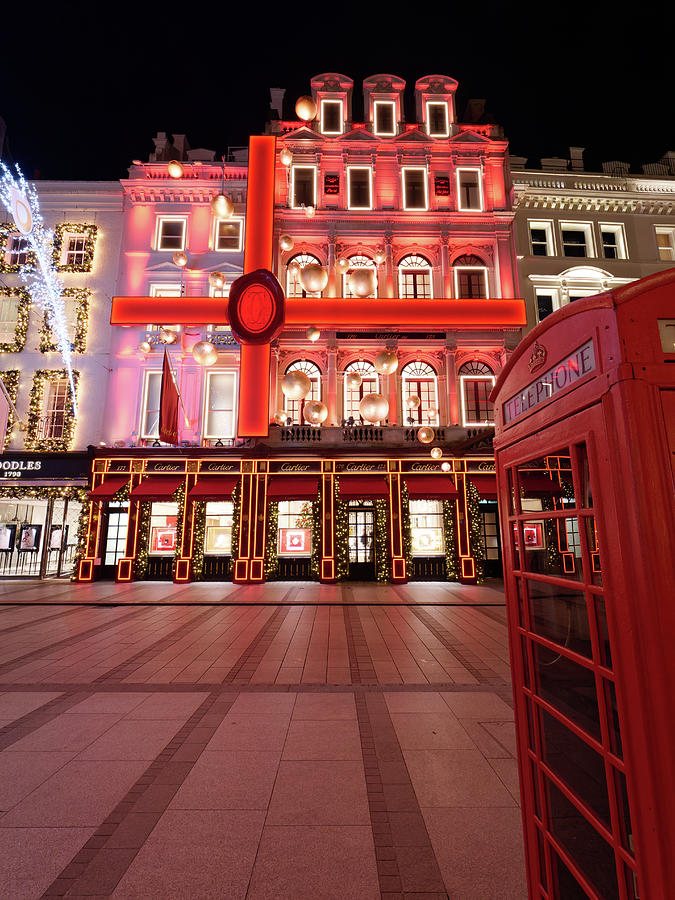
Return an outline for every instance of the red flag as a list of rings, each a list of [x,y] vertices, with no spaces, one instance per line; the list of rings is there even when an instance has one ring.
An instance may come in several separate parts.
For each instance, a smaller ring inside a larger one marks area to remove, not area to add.
[[[176,445],[178,441],[178,414],[179,396],[169,361],[167,350],[165,345],[160,395],[159,426],[159,437],[162,442]]]

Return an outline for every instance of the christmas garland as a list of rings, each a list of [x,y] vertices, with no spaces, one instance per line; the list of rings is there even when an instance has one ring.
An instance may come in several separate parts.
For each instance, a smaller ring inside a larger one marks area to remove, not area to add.
[[[269,503],[267,511],[267,526],[265,547],[264,570],[264,576],[266,581],[276,579],[279,573],[279,565],[277,544],[278,534],[278,525],[279,505],[279,501],[273,501]]]
[[[389,501],[385,499],[376,499],[375,504],[375,546],[376,580],[381,583],[390,582],[391,572],[391,563],[389,538]]]
[[[457,581],[459,569],[458,556],[455,533],[455,502],[447,499],[443,501],[443,515],[444,537],[446,568],[446,579],[450,581]]]
[[[204,557],[204,550],[206,523],[206,501],[193,501],[193,537],[192,560],[192,580],[199,581],[203,579]]]
[[[17,236],[16,228],[12,224],[6,223],[0,223],[0,273],[17,273],[21,271],[22,266],[18,264],[10,264],[7,260],[7,247],[9,236]],[[30,267],[34,262],[34,254],[31,252],[27,252],[27,261],[25,265]]]
[[[240,519],[241,479],[238,480],[232,495],[233,505],[233,519],[231,537],[231,554],[228,569],[230,576],[234,573],[236,561],[238,557],[239,547]]]
[[[21,352],[25,346],[28,329],[29,320],[30,298],[28,291],[23,288],[17,287],[0,287],[0,297],[18,297],[17,312],[17,316],[14,339],[12,341],[0,342],[0,352]]]
[[[175,501],[178,507],[177,512],[176,531],[174,557],[172,561],[172,579],[175,577],[176,563],[181,554],[183,529],[184,527],[185,503],[186,492],[184,481],[175,492]]]
[[[317,498],[312,504],[312,513],[311,530],[312,536],[310,570],[314,580],[320,580],[320,574],[322,550],[321,542],[321,511],[322,507],[321,498],[321,485],[322,479],[319,479],[319,486]]]
[[[406,571],[410,577],[412,573],[413,562],[412,551],[412,538],[410,516],[409,496],[407,484],[404,479],[401,479],[401,502],[402,524],[403,546],[403,554],[406,561]]]
[[[93,264],[95,245],[99,227],[93,224],[73,223],[63,223],[56,226],[54,230],[53,251],[53,264],[58,272],[90,272]],[[71,236],[85,237],[84,259],[83,263],[79,265],[62,263],[64,237]]]
[[[334,539],[336,580],[341,581],[348,577],[349,569],[349,553],[348,508],[347,502],[340,500],[339,483],[339,477],[334,477]]]
[[[466,489],[467,505],[467,513],[469,525],[469,545],[471,553],[475,561],[476,583],[483,583],[485,566],[485,550],[482,533],[479,505],[479,493],[471,482],[467,481]]]
[[[86,347],[90,302],[92,291],[87,288],[65,288],[62,292],[63,297],[75,297],[78,301],[76,315],[75,330],[72,348],[74,352],[85,353]],[[58,351],[58,347],[52,339],[47,310],[45,312],[41,333],[40,349],[42,353]]]
[[[139,515],[137,527],[137,553],[133,563],[133,574],[134,580],[143,580],[147,575],[149,560],[149,554],[148,545],[152,502],[143,500],[140,504]]]
[[[59,438],[49,438],[39,437],[39,426],[42,415],[45,385],[49,382],[61,378],[68,378],[67,369],[60,370],[37,370],[34,375],[29,404],[28,423],[25,442],[26,449],[44,451],[64,451],[70,449],[77,421],[67,411],[64,415],[63,437]],[[79,381],[79,372],[73,370],[73,377],[76,389]],[[67,395],[67,403],[71,404],[72,400],[70,388],[68,384]]]
[[[88,532],[89,517],[91,504],[87,491],[82,490],[83,497],[81,501],[82,507],[77,529],[76,542],[76,549],[73,561],[73,569],[70,581],[76,581],[78,576],[80,562],[86,555],[86,551]]]
[[[12,403],[15,407],[17,399],[19,380],[20,375],[19,370],[9,370],[0,373],[0,377]],[[10,407],[8,414],[7,428],[6,432],[4,446],[0,449],[4,450],[13,436],[12,431],[14,420],[14,413],[12,408]]]

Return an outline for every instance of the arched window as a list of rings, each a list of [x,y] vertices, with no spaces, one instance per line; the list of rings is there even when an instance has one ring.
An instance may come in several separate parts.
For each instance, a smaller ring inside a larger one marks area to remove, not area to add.
[[[360,417],[359,403],[365,394],[372,393],[377,393],[379,389],[379,380],[378,375],[372,363],[360,360],[350,364],[345,368],[343,381],[344,391],[343,417],[347,421],[351,416],[357,422]],[[347,383],[347,374],[355,372],[361,375],[361,385],[357,388],[348,388]]]
[[[489,396],[495,383],[494,371],[486,364],[476,360],[465,364],[460,367],[458,372],[461,384],[462,422],[463,426],[489,425],[494,422],[494,413],[493,404],[489,401]]]
[[[428,299],[432,297],[432,267],[428,260],[422,256],[415,254],[404,257],[399,263],[399,296],[404,299],[413,298],[418,299]]]
[[[349,287],[349,276],[355,268],[369,268],[373,270],[375,286],[375,290],[372,294],[368,295],[371,299],[377,297],[377,267],[374,261],[368,257],[363,255],[356,255],[349,258],[349,262],[350,266],[347,272],[343,277],[343,296],[346,298],[355,296]]]
[[[321,399],[321,373],[318,367],[312,362],[305,360],[300,360],[292,363],[285,369],[285,374],[295,371],[300,371],[305,373],[311,381],[311,388],[306,397],[300,400],[290,400],[284,396],[284,409],[288,417],[292,418],[293,424],[307,424],[303,417],[303,412],[305,403],[310,401],[317,401]]]
[[[435,370],[428,364],[420,361],[416,361],[405,365],[401,371],[403,417],[406,424],[420,425],[424,424],[439,425],[438,406],[437,377]],[[415,394],[421,400],[418,409],[410,409],[407,404],[408,397]]]
[[[307,265],[312,264],[321,265],[320,260],[311,254],[305,253],[300,253],[288,260],[286,271],[286,297],[320,297],[322,292],[308,292],[304,289],[301,281],[299,272],[289,270],[288,264],[293,261],[298,263],[301,269]]]
[[[457,258],[454,263],[455,297],[459,299],[483,299],[487,297],[487,269],[482,259],[474,255],[464,255]]]

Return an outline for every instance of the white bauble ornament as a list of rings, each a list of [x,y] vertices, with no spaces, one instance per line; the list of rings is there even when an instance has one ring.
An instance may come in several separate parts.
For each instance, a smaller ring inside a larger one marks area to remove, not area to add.
[[[367,297],[375,292],[375,275],[372,269],[364,267],[360,267],[353,270],[349,276],[348,281],[350,290],[356,297],[363,298]]]
[[[151,344],[147,341],[142,341],[138,346],[139,351],[145,354],[150,353],[152,349]]]
[[[348,389],[357,389],[361,386],[362,382],[362,377],[357,371],[353,371],[346,374],[346,385]]]
[[[288,148],[284,148],[280,154],[280,159],[281,163],[285,166],[290,166],[292,162],[293,157],[291,152]]]
[[[386,258],[385,250],[378,249],[374,255],[375,262],[379,265],[383,264]]]
[[[183,267],[187,266],[188,259],[186,253],[183,251],[177,251],[172,255],[172,260],[175,265],[179,267]]]
[[[183,177],[183,167],[178,160],[173,160],[168,163],[167,170],[170,177],[177,179]]]
[[[276,424],[282,426],[286,424],[287,415],[284,410],[277,410],[274,414],[273,419]]]
[[[280,236],[279,243],[280,249],[285,252],[289,252],[293,249],[294,243],[293,239],[289,234],[284,234]]]
[[[436,419],[438,415],[438,411],[436,407],[430,406],[425,413],[427,420],[431,422],[432,420]]]
[[[326,286],[328,282],[328,275],[326,271],[322,266],[312,263],[301,268],[300,273],[300,280],[304,289],[308,292],[313,293],[321,292]]]
[[[199,341],[193,346],[192,353],[194,359],[199,365],[206,366],[211,366],[217,361],[218,355],[215,347],[210,341]]]
[[[337,260],[336,265],[336,270],[339,274],[344,275],[348,270],[350,266],[349,259],[342,257]]]
[[[314,342],[318,341],[321,335],[320,330],[314,326],[309,326],[306,331],[306,336],[309,341]]]
[[[379,353],[376,356],[373,363],[374,367],[379,374],[384,375],[392,374],[398,368],[398,356],[392,351],[384,350]]]
[[[308,376],[303,372],[298,369],[288,373],[283,377],[281,385],[283,394],[290,400],[299,400],[305,397],[311,389],[311,382]]]
[[[373,423],[384,420],[388,416],[389,410],[389,405],[387,400],[382,394],[376,393],[369,393],[364,396],[360,402],[359,407],[359,411],[361,416],[365,421]]]
[[[295,111],[298,118],[306,122],[312,121],[316,118],[317,112],[317,104],[313,97],[308,95],[302,95],[297,99],[295,106]]]
[[[304,405],[303,412],[303,417],[309,424],[318,425],[326,420],[328,413],[328,409],[326,405],[319,401],[310,401]]]
[[[304,211],[306,217],[309,218],[314,217],[315,213],[315,207],[310,205],[311,206],[305,206]]]
[[[217,289],[221,289],[225,286],[226,280],[224,274],[218,271],[215,271],[209,274],[209,284],[212,288]]]
[[[437,460],[441,458],[442,458],[443,452],[441,448],[439,447],[435,447],[431,449],[430,454],[432,458]]]
[[[407,407],[411,410],[415,410],[419,409],[421,402],[420,397],[416,394],[412,394],[407,397],[406,403]]]
[[[160,334],[161,340],[166,344],[172,344],[176,341],[178,336],[176,332],[172,330],[168,329],[163,329]]]
[[[441,465],[441,470],[446,473],[450,471],[451,469],[451,465],[448,461],[444,461]]]
[[[427,426],[423,426],[418,429],[417,433],[417,437],[420,442],[426,444],[431,443],[434,439],[434,431],[432,427]]]
[[[221,219],[231,217],[234,212],[234,204],[231,198],[221,193],[216,195],[211,199],[210,204],[211,210],[214,216]]]

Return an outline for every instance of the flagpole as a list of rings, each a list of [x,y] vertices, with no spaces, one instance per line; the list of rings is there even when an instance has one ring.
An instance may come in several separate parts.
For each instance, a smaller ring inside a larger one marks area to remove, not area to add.
[[[180,405],[184,415],[184,419],[186,427],[190,427],[190,421],[187,414],[178,385],[174,369],[173,368],[170,355],[166,343],[164,346],[165,356],[167,357],[169,366],[178,397]]]

